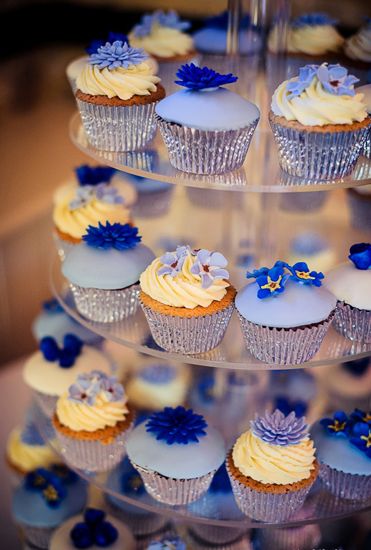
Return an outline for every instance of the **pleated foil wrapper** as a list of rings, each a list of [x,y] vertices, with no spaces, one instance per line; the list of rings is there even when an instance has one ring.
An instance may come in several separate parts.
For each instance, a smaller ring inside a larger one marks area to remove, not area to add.
[[[185,318],[187,317],[165,315],[155,311],[141,302],[141,306],[144,312],[152,334],[155,341],[159,346],[167,351],[187,354],[204,353],[218,346],[224,335],[230,320],[234,307],[233,303],[229,306],[213,314],[204,316]]]
[[[359,193],[355,190],[349,191],[348,189],[347,195],[348,203],[350,208],[351,220],[351,225],[355,228],[362,231],[371,231],[371,195],[364,195],[361,193]],[[370,173],[371,175],[371,168]]]
[[[228,542],[222,542],[222,540],[218,540],[214,542],[210,542],[206,541],[199,537],[195,531],[193,526],[189,533],[189,541],[191,545],[190,547],[194,550],[248,550],[252,549],[251,542],[247,536],[242,536],[236,540]],[[220,529],[224,529],[221,526]]]
[[[134,512],[130,512],[130,509],[124,509],[107,500],[107,504],[109,513],[127,525],[135,537],[144,537],[157,532],[164,528],[168,521],[167,518],[156,513],[149,512],[139,514]],[[131,505],[126,504],[127,508]],[[132,506],[133,510],[136,506]]]
[[[255,357],[264,362],[272,364],[293,365],[300,364],[309,360],[317,353],[328,330],[334,318],[334,312],[325,320],[313,326],[283,329],[261,326],[248,321],[238,312],[246,347]]]
[[[189,528],[192,534],[203,542],[212,545],[222,545],[229,548],[229,546],[241,539],[247,530],[229,527],[221,527],[204,523],[195,523]]]
[[[27,542],[31,545],[41,550],[47,550],[49,547],[49,543],[53,533],[56,527],[51,528],[35,527],[22,524],[20,526],[23,533]]]
[[[127,288],[116,290],[106,290],[90,288],[84,288],[70,283],[70,287],[74,298],[77,310],[88,319],[98,322],[107,323],[120,321],[132,315],[137,311],[139,304],[139,285],[133,285]]]
[[[48,395],[38,391],[34,390],[34,393],[36,401],[42,411],[48,418],[52,418],[54,414],[58,397],[59,396]]]
[[[371,499],[371,476],[345,473],[320,462],[319,477],[322,482],[331,493],[337,497],[344,499],[355,501],[365,501]]]
[[[215,472],[215,470],[203,476],[191,479],[179,479],[169,478],[155,472],[141,467],[132,462],[134,468],[139,472],[148,493],[156,500],[163,503],[173,505],[186,505],[198,499],[208,490]]]
[[[254,132],[257,125],[258,119],[248,126],[242,129],[223,131],[211,131],[201,130],[168,122],[156,115],[156,120],[168,151],[170,163],[176,168],[182,171],[197,174],[203,174],[207,175],[224,173],[237,169],[243,164]]]
[[[337,307],[334,322],[334,326],[337,331],[348,339],[367,343],[371,343],[371,311],[367,310],[361,310],[343,302],[339,302]]]
[[[100,150],[109,151],[133,151],[142,149],[152,140],[156,131],[156,125],[154,117],[155,107],[158,102],[152,102],[144,105],[122,106],[110,106],[93,104],[77,99],[77,103],[84,128],[88,140],[90,144]]]
[[[366,158],[371,159],[371,129],[369,129],[368,137],[366,139],[364,144],[362,153]]]
[[[279,160],[282,169],[291,175],[305,179],[305,183],[329,180],[343,177],[351,173],[362,151],[370,128],[365,127],[351,131],[327,132],[309,132],[287,127],[275,122],[270,117],[270,123],[275,139],[278,150]]]
[[[318,525],[314,524],[310,524],[299,527],[274,529],[259,529],[258,537],[263,549],[286,550],[312,550],[320,545],[321,537],[321,532]]]

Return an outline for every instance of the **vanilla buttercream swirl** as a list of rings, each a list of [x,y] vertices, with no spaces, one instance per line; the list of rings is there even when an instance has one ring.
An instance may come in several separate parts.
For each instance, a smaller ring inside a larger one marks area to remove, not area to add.
[[[195,264],[197,257],[189,250],[183,263],[181,270],[174,276],[169,274],[161,275],[157,272],[164,266],[159,258],[156,258],[141,275],[140,280],[141,289],[153,299],[165,305],[176,307],[183,307],[189,309],[193,309],[198,306],[207,307],[214,301],[220,301],[225,296],[227,287],[229,287],[229,282],[223,279],[214,279],[213,283],[207,288],[202,288],[202,277],[191,272],[191,268]]]
[[[315,449],[312,441],[307,437],[297,444],[282,446],[268,444],[257,437],[249,430],[241,435],[233,447],[232,456],[235,467],[244,475],[264,484],[274,484],[283,485],[298,482],[309,478],[314,467],[315,455],[314,457]]]
[[[129,411],[126,404],[127,400],[125,396],[121,400],[115,401],[110,400],[110,397],[105,391],[100,391],[95,398],[94,404],[90,404],[70,399],[67,393],[63,395],[57,400],[56,413],[60,423],[74,431],[84,431],[93,432],[97,430],[116,426],[118,422],[124,421]]]
[[[362,28],[354,35],[349,38],[346,42],[344,48],[346,54],[349,58],[366,62],[371,62],[371,24]]]
[[[297,121],[302,124],[308,126],[323,126],[329,124],[350,124],[354,122],[362,122],[367,116],[367,111],[366,106],[363,100],[364,94],[358,93],[352,96],[348,95],[337,95],[327,92],[322,85],[317,76],[315,76],[309,86],[298,96],[289,99],[290,94],[287,88],[288,82],[295,82],[299,79],[296,77],[280,84],[275,91],[272,99],[271,108],[275,115],[284,117],[287,121]]]
[[[29,445],[23,442],[21,438],[21,429],[15,428],[11,433],[8,440],[6,452],[10,463],[24,472],[29,472],[37,468],[46,468],[55,463],[59,462],[58,458],[51,448],[47,445]]]
[[[193,40],[190,36],[178,29],[162,26],[155,23],[152,27],[150,34],[140,37],[136,36],[133,32],[129,34],[129,38],[131,45],[137,48],[142,48],[149,54],[161,58],[170,58],[179,55],[185,55],[189,53],[194,49]]]
[[[322,55],[328,52],[338,51],[344,43],[344,39],[333,26],[328,25],[308,26],[297,28],[290,27],[287,31],[286,50],[290,53],[303,53],[309,55]],[[278,53],[281,42],[280,34],[282,30],[276,25],[270,33],[268,39],[268,47],[271,52]]]
[[[96,65],[87,64],[83,69],[77,78],[76,84],[78,89],[82,92],[91,95],[98,95],[105,96],[109,98],[117,97],[123,100],[128,100],[136,95],[141,96],[146,96],[156,91],[157,87],[156,84],[160,82],[160,78],[153,74],[153,67],[146,62],[136,65],[131,65],[127,68],[119,67],[113,70],[106,68],[101,69]]]

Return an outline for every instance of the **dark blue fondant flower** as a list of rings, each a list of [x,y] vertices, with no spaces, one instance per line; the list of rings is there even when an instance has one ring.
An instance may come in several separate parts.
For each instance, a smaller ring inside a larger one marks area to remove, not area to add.
[[[80,186],[90,185],[94,186],[100,183],[108,183],[116,172],[117,171],[113,168],[105,166],[98,166],[94,167],[87,165],[81,165],[75,169],[75,173]]]
[[[287,279],[287,274],[286,276],[283,267],[274,267],[269,269],[267,273],[257,277],[256,282],[258,284],[259,288],[257,295],[259,299],[263,299],[272,296],[274,296],[283,292],[285,288],[285,284]]]
[[[246,278],[248,279],[253,278],[257,279],[259,277],[263,275],[267,275],[270,269],[273,269],[264,266],[258,269],[254,269],[252,272],[248,271],[246,273]],[[277,260],[274,265],[273,267],[276,268],[276,267],[289,268],[288,264],[285,262],[278,260]]]
[[[128,37],[125,34],[121,33],[112,32],[110,31],[106,40],[98,39],[92,41],[86,49],[86,52],[90,55],[94,54],[92,53],[97,53],[98,49],[106,44],[106,42],[112,43],[116,41],[121,41],[130,45]]]
[[[186,409],[181,406],[174,408],[166,407],[161,411],[152,414],[146,423],[146,430],[154,435],[157,440],[164,440],[168,445],[177,444],[187,444],[191,442],[197,443],[200,437],[206,436],[207,424],[203,416],[194,413],[192,409]]]
[[[238,78],[231,73],[223,75],[207,67],[198,67],[194,63],[182,65],[176,74],[178,79],[174,83],[192,90],[204,90],[213,88],[217,88],[226,84],[236,82]]]
[[[358,243],[350,246],[350,253],[348,257],[353,263],[357,269],[366,270],[371,268],[371,243]]]
[[[254,421],[250,422],[253,434],[260,439],[265,442],[273,445],[284,446],[297,444],[307,436],[308,429],[304,417],[297,418],[294,412],[292,412],[286,417],[280,410],[276,409],[272,414],[266,413],[263,417],[256,416]]]
[[[319,67],[318,65],[309,64],[299,69],[299,73],[298,77],[292,80],[289,80],[286,86],[286,89],[288,93],[288,99],[290,100],[301,95],[311,84],[316,74]]]
[[[47,361],[52,362],[59,362],[60,367],[67,368],[73,366],[77,358],[80,354],[83,346],[83,341],[74,334],[66,334],[64,337],[63,346],[59,347],[58,343],[53,337],[49,336],[43,337],[40,342],[40,350]]]
[[[135,248],[141,240],[141,236],[138,235],[138,228],[134,227],[129,224],[124,224],[117,223],[111,224],[107,221],[105,225],[99,222],[98,227],[90,226],[87,228],[87,232],[82,238],[86,243],[89,246],[100,249],[107,250],[112,248],[121,251]]]
[[[327,14],[322,12],[313,12],[311,13],[303,14],[299,16],[293,20],[292,25],[294,28],[298,28],[306,26],[317,26],[330,25],[332,26],[337,24],[337,20],[331,17]]]
[[[323,272],[317,272],[313,270],[310,270],[305,262],[296,262],[290,269],[292,274],[291,279],[297,282],[308,285],[313,285],[317,287],[320,287],[324,278]]]
[[[38,492],[48,506],[53,508],[58,507],[61,502],[66,496],[67,492],[60,478],[51,471],[44,468],[39,468],[27,474],[27,475],[24,481],[24,485],[27,490]]]
[[[59,303],[57,299],[53,298],[51,299],[43,302],[42,307],[44,311],[51,313],[61,313],[64,311],[62,307]]]
[[[357,408],[351,413],[349,419],[351,425],[361,422],[366,423],[371,425],[371,411],[364,411]]]
[[[117,40],[112,43],[108,42],[104,45],[99,47],[96,53],[93,53],[89,58],[89,62],[91,65],[95,65],[100,69],[108,68],[110,71],[121,67],[126,69],[133,65],[137,65],[142,63],[148,59],[148,56],[143,49],[135,48],[130,47],[127,43],[120,40]]]
[[[141,495],[145,493],[144,484],[139,474],[135,471],[129,472],[123,474],[121,478],[121,491],[125,494],[133,495],[133,494],[137,495]]]
[[[328,65],[327,63],[323,63],[317,70],[317,76],[323,87],[329,93],[336,95],[342,95],[353,96],[355,95],[354,84],[360,81],[355,76],[349,75],[347,69],[338,64],[334,65]]]
[[[348,425],[349,420],[347,416],[344,411],[338,411],[334,413],[333,418],[325,418],[320,421],[321,425],[331,434],[342,434],[342,435],[346,434],[349,426]]]
[[[351,444],[355,445],[359,449],[366,454],[367,457],[371,459],[371,424],[364,422],[357,422],[352,428],[349,438]]]
[[[105,520],[105,513],[101,510],[91,508],[87,508],[84,514],[84,521],[76,523],[70,532],[70,538],[76,548],[82,549],[94,546],[103,547],[105,548],[110,546],[118,539],[119,533],[112,523]]]
[[[47,486],[50,472],[44,468],[39,468],[32,471],[26,475],[25,480],[25,486],[27,489],[39,491],[43,489]]]
[[[277,396],[275,400],[275,408],[279,410],[286,416],[292,412],[294,412],[296,417],[301,417],[305,415],[307,410],[307,405],[304,401],[300,400],[292,400],[284,396]]]
[[[209,28],[214,28],[218,29],[227,30],[228,26],[228,22],[229,18],[227,9],[219,14],[209,17],[205,19],[205,26]],[[250,25],[251,20],[250,15],[246,13],[240,18],[239,29],[247,29]]]

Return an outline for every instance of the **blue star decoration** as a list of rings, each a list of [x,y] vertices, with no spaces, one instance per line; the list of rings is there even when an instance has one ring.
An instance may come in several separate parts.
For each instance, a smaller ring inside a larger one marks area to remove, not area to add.
[[[96,227],[89,225],[87,229],[87,233],[82,237],[83,241],[89,246],[100,249],[107,250],[112,248],[121,251],[135,248],[141,240],[141,236],[138,235],[138,228],[128,224],[123,224],[117,223],[111,224],[107,221],[105,225],[99,222],[98,227]]]
[[[367,270],[371,268],[371,243],[356,243],[350,247],[349,255],[348,257],[353,263],[357,269],[363,270]]]
[[[191,90],[196,91],[214,88],[217,88],[224,85],[236,82],[238,78],[231,73],[223,75],[207,67],[198,67],[192,63],[182,65],[176,74],[178,79],[175,83]]]
[[[286,280],[284,271],[283,267],[274,267],[268,270],[266,274],[259,275],[256,280],[256,283],[260,286],[257,294],[258,298],[263,299],[269,296],[273,296],[279,294],[283,292],[285,287],[284,286]]]
[[[153,413],[149,418],[145,425],[146,431],[154,435],[157,440],[164,440],[168,445],[179,444],[198,443],[200,437],[206,436],[207,423],[202,415],[195,414],[192,409],[185,409],[182,405],[175,408],[165,407],[162,411]]]
[[[106,43],[107,42],[112,43],[116,41],[120,41],[125,42],[130,46],[128,37],[124,34],[110,31],[108,35],[106,40],[98,39],[93,40],[86,49],[86,52],[90,55],[97,52],[100,47],[105,45]]]
[[[70,538],[75,548],[84,549],[96,546],[106,548],[112,545],[118,538],[119,534],[114,525],[105,519],[105,512],[101,510],[92,508],[87,508],[84,514],[82,522],[76,523],[70,532]]]
[[[24,485],[27,490],[33,491],[39,494],[50,508],[57,508],[66,496],[67,492],[59,476],[55,475],[52,471],[43,468],[39,468],[27,474],[24,481]]]
[[[91,185],[97,185],[100,183],[109,183],[116,171],[115,169],[110,167],[104,166],[98,166],[94,167],[87,165],[81,165],[75,168],[75,174],[80,186]]]
[[[54,337],[48,336],[43,337],[40,342],[40,350],[47,362],[54,362],[58,361],[60,367],[65,368],[69,368],[73,366],[83,347],[83,341],[73,334],[65,334],[63,341],[63,347],[60,347]]]
[[[348,417],[344,411],[338,411],[334,413],[333,418],[325,418],[320,421],[321,425],[331,434],[346,434],[348,430]]]

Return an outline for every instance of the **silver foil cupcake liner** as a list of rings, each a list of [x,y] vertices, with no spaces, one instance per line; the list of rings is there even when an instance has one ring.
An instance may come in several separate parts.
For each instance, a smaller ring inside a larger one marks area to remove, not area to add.
[[[278,150],[279,160],[282,169],[292,175],[306,179],[302,184],[318,181],[330,180],[343,177],[351,173],[362,151],[369,129],[365,127],[353,131],[325,132],[309,132],[287,127],[275,122],[270,117],[270,123],[275,139]]]
[[[136,313],[139,305],[139,285],[133,285],[127,288],[116,290],[106,290],[91,288],[84,288],[70,283],[77,310],[88,319],[98,322],[107,323],[120,321]]]
[[[236,540],[228,542],[222,542],[222,540],[217,540],[213,542],[205,540],[198,536],[194,525],[189,531],[189,541],[191,545],[190,547],[194,550],[249,550],[252,548],[250,540],[247,536],[241,536]],[[220,532],[224,528],[220,527]]]
[[[371,195],[363,195],[362,193],[358,193],[355,189],[351,190],[348,190],[347,195],[349,206],[350,206],[351,224],[353,227],[361,231],[371,231]]]
[[[263,549],[286,550],[312,550],[320,544],[321,538],[321,532],[318,525],[314,524],[310,524],[299,527],[272,529],[259,529],[258,539],[261,544]]]
[[[358,501],[369,500],[371,496],[371,476],[345,473],[329,466],[323,463],[320,463],[319,476],[320,479],[327,489],[334,495],[343,499]]]
[[[312,326],[284,329],[261,326],[248,321],[238,312],[243,334],[245,345],[252,355],[265,363],[273,364],[292,365],[300,364],[309,360],[317,353],[328,330],[334,318],[334,312],[325,320]]]
[[[254,132],[259,119],[242,129],[223,131],[209,131],[201,130],[168,122],[157,115],[155,117],[163,139],[167,148],[170,162],[174,167],[182,171],[197,174],[218,174],[231,171],[240,167],[244,161]]]
[[[144,312],[154,340],[159,346],[167,351],[188,354],[193,354],[206,352],[218,346],[224,335],[231,317],[234,307],[233,303],[229,306],[213,314],[204,316],[185,318],[187,317],[173,316],[159,313],[155,311],[141,302],[141,306]]]
[[[49,547],[49,543],[52,535],[56,527],[51,528],[37,527],[30,526],[22,524],[20,525],[21,529],[24,534],[26,541],[35,547],[41,550],[47,550]]]
[[[144,537],[157,532],[164,528],[168,522],[167,518],[156,513],[147,511],[149,512],[139,514],[134,512],[130,512],[130,505],[126,503],[127,509],[123,509],[120,507],[107,500],[107,504],[110,514],[126,524],[128,526],[135,537]],[[135,505],[131,507],[135,510]]]
[[[229,545],[241,539],[246,532],[246,529],[233,528],[229,527],[221,527],[212,525],[205,523],[194,523],[190,528],[190,532],[201,541],[210,545],[217,545],[218,549],[222,545],[229,548]]]
[[[148,493],[156,500],[163,503],[173,505],[186,505],[198,499],[208,490],[215,472],[215,470],[203,476],[192,479],[176,479],[165,477],[155,472],[143,468],[132,462],[134,468],[139,472]]]
[[[34,391],[35,399],[41,410],[48,418],[52,418],[54,414],[58,397],[59,396],[48,395],[35,390]]]
[[[138,217],[149,218],[164,216],[168,211],[170,207],[173,190],[173,188],[163,190],[149,193],[139,194],[137,202],[132,206],[132,213],[134,218]]]
[[[98,149],[108,151],[133,151],[144,148],[153,138],[156,131],[156,125],[154,117],[155,107],[158,102],[152,102],[144,105],[122,106],[109,106],[93,104],[82,100],[77,99],[77,103],[86,135],[90,144]]]
[[[367,343],[371,343],[371,311],[367,310],[361,310],[343,302],[339,302],[336,310],[334,322],[334,326],[337,331],[348,339]]]

